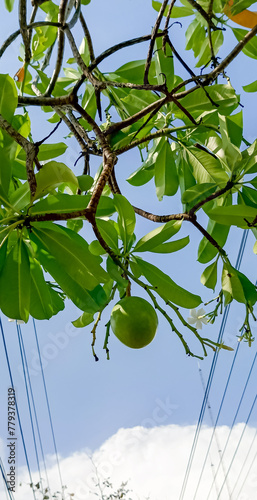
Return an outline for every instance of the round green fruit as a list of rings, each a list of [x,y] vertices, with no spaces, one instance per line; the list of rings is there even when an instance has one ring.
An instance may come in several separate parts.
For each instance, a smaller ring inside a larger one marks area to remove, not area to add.
[[[138,349],[146,346],[153,340],[158,326],[158,319],[154,308],[145,300],[139,297],[134,296],[130,296],[122,299],[115,305],[111,313],[111,325],[113,332],[120,341],[130,348]]]

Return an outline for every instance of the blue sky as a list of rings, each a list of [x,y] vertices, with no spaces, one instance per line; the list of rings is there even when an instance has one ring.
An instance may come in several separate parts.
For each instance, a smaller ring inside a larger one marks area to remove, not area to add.
[[[106,361],[106,355],[102,348],[108,314],[104,314],[97,332],[96,352],[100,359],[96,364],[91,352],[91,328],[77,330],[69,323],[80,315],[75,306],[67,302],[65,311],[48,321],[36,322],[58,449],[62,457],[67,457],[86,448],[94,451],[121,428],[130,428],[141,426],[151,429],[156,426],[168,425],[189,426],[196,423],[202,402],[203,393],[197,360],[185,356],[182,346],[163,318],[159,318],[159,327],[154,341],[146,348],[136,351],[126,348],[112,335],[110,339],[110,361]],[[145,0],[111,1],[93,0],[86,10],[87,20],[95,45],[96,55],[107,47],[126,39],[149,33],[155,21],[156,13]],[[213,296],[199,284],[203,266],[196,261],[197,247],[201,237],[185,223],[179,237],[190,235],[190,245],[181,252],[161,257],[160,267],[171,275],[174,281],[209,300]],[[131,152],[120,159],[116,169],[121,189],[131,202],[155,213],[170,213],[177,210],[176,201],[166,198],[161,204],[157,201],[153,182],[141,188],[132,188],[124,179],[141,164],[138,152]],[[44,397],[31,319],[22,329],[41,430],[44,441],[44,452],[51,455],[54,451]],[[32,466],[35,467],[35,460],[15,325],[2,318],[5,332],[21,416]],[[230,425],[251,363],[256,351],[256,344],[250,350],[247,344],[242,344],[220,420],[220,425]],[[233,353],[221,351],[210,397],[212,413],[216,415],[232,359]],[[248,59],[243,55],[230,67],[228,72],[236,89],[256,79],[256,61]],[[256,97],[244,93],[241,99],[245,116],[245,136],[250,141],[255,139],[256,123]],[[238,328],[243,322],[244,309],[237,304],[232,306],[225,332],[224,341],[236,348]],[[254,282],[256,278],[256,258],[252,251],[254,240],[250,234],[241,268]],[[1,346],[0,351],[1,407],[6,411],[7,390],[9,383],[5,357]],[[15,16],[3,11],[0,20],[1,42],[17,27]],[[7,56],[0,64],[3,73],[15,74],[20,64],[15,60],[14,52],[10,49]],[[241,239],[241,231],[232,231],[227,249],[230,253],[231,261],[235,262]],[[255,388],[251,380],[238,421],[245,421],[253,396]],[[118,53],[101,67],[102,71],[113,70],[123,63],[122,54]],[[152,229],[154,225],[138,217],[137,233],[140,237]],[[214,340],[218,335],[220,320],[215,325],[204,327],[203,333]],[[209,355],[200,365],[206,383],[212,358],[212,350]],[[183,30],[175,24],[176,48],[183,47]],[[145,58],[148,46],[142,44],[136,51],[135,59]],[[32,129],[41,139],[42,129],[37,128],[37,117],[35,112],[32,116]],[[5,440],[6,428],[5,415],[0,424],[0,436]],[[63,125],[57,132],[54,140],[61,140],[66,131]],[[24,457],[20,440],[19,445],[18,460],[24,466]],[[204,423],[211,426],[210,415],[207,410]],[[200,347],[188,337],[195,350],[200,354]],[[72,143],[74,157],[79,154],[79,149]],[[256,412],[251,421],[251,425],[257,425]],[[141,293],[134,284],[132,290],[135,295]],[[149,254],[149,259],[157,265],[156,257]],[[229,42],[231,49],[236,42],[231,36]],[[125,54],[130,58],[131,51],[126,49]],[[98,13],[97,23],[95,19],[95,8]],[[252,334],[257,333],[255,326]]]

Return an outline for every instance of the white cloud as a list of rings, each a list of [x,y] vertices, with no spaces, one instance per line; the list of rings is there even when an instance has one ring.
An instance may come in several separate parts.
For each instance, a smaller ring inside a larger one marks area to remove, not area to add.
[[[85,450],[74,453],[70,457],[60,459],[60,463],[63,480],[67,487],[67,492],[74,493],[74,500],[92,500],[97,498],[94,494],[97,490],[95,485],[97,481],[95,465],[100,479],[109,478],[116,488],[124,481],[128,481],[128,487],[131,491],[129,496],[134,500],[145,500],[149,495],[150,500],[178,500],[195,431],[195,426],[187,426],[169,425],[150,428],[138,427],[127,429],[121,429],[92,454],[93,464],[89,457],[91,451]],[[228,487],[231,493],[247,456],[247,461],[233,494],[229,498],[227,486],[223,488],[220,500],[237,499],[237,494],[246,475],[257,449],[257,439],[248,456],[249,448],[255,435],[256,429],[248,426],[245,431],[241,444],[228,477]],[[229,431],[228,427],[222,426],[217,428],[211,450],[211,460],[208,458],[196,499],[206,500],[213,478],[213,472],[217,469],[220,453],[217,446],[217,440],[221,450],[223,450]],[[212,433],[212,427],[203,427],[201,432],[188,483],[184,500],[192,500]],[[257,487],[256,462],[247,478],[244,487],[237,500],[255,500]],[[244,423],[235,425],[223,461],[223,467],[227,471],[244,427]],[[29,488],[25,483],[29,482],[24,470],[20,470],[18,480],[24,484],[16,489],[15,500],[29,500],[32,496]],[[61,489],[58,480],[58,472],[54,457],[48,457],[48,474],[52,492]],[[224,475],[221,466],[217,476],[217,491],[222,486]],[[214,486],[209,500],[217,500],[217,493]],[[4,498],[3,492],[0,488],[0,498]],[[37,482],[38,478],[35,474],[33,481]]]

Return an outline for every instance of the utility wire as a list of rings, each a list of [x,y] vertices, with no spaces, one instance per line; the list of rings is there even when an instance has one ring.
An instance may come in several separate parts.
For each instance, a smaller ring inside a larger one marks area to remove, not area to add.
[[[246,391],[252,372],[257,356],[257,352],[256,352],[251,366],[248,375],[244,388],[242,392],[240,400],[238,404],[237,408],[227,439],[222,453],[221,460],[222,460],[226,451],[227,446],[233,429],[243,400]],[[208,500],[214,483],[212,483],[212,484],[209,491],[207,499]],[[220,467],[221,462],[220,462],[216,472],[215,479]]]
[[[236,360],[238,354],[240,343],[239,341],[236,349],[233,359],[229,373],[225,387],[222,398],[217,415],[213,429],[211,437],[205,457],[205,458],[200,475],[195,493],[194,498],[195,499],[200,483],[204,470],[207,460],[208,455],[210,451],[211,446],[217,425],[224,402],[227,391]],[[221,454],[220,463],[222,465],[224,476],[226,475],[224,464],[222,460],[222,456]],[[228,495],[229,493],[229,498],[231,498],[231,493],[230,493],[228,484],[227,483]],[[214,477],[214,481],[215,481],[217,474],[217,472]]]
[[[198,441],[203,419],[206,408],[208,398],[212,383],[217,361],[219,352],[217,349],[214,353],[204,396],[197,425],[193,442],[191,449],[190,454],[185,473],[180,495],[179,500],[183,500],[192,464],[196,448]],[[244,232],[241,241],[236,263],[235,268],[236,266],[237,271],[240,267],[242,260],[248,235],[248,230]],[[230,304],[225,308],[217,341],[219,344],[222,340],[231,304]]]
[[[23,371],[26,393],[28,406],[31,425],[33,440],[36,458],[37,465],[39,476],[39,482],[41,485],[41,472],[40,468],[38,452],[35,434],[34,424],[32,415],[32,411],[31,406],[29,394],[28,385],[26,374],[24,358],[21,341],[21,331],[20,327],[17,323],[17,320],[16,323],[16,327],[18,339],[21,358]],[[42,493],[44,497],[44,494],[43,490],[42,488]]]
[[[11,490],[9,489],[8,484],[7,477],[1,457],[0,458],[0,466],[1,472],[3,479],[4,483],[6,487],[5,494],[6,492],[6,497],[8,500],[8,496],[10,500],[14,500],[14,498]]]
[[[30,390],[31,398],[34,414],[37,431],[40,447],[43,462],[46,479],[48,490],[48,494],[52,497],[50,490],[49,480],[46,465],[44,452],[43,447],[39,425],[38,421],[36,408],[35,403],[30,376],[25,349],[25,348],[22,335],[20,336],[21,342],[26,370]],[[21,334],[21,329],[20,332]]]
[[[30,482],[33,486],[33,482],[29,463],[27,451],[24,436],[22,427],[18,408],[17,400],[15,397],[15,404],[16,408],[19,427],[22,440],[25,457],[26,462],[28,470],[30,481]],[[0,320],[0,328],[2,336],[4,347],[5,355],[6,357],[9,374],[12,388],[14,389],[14,385],[13,380],[12,373],[10,365],[8,353],[6,344],[4,332],[1,317]],[[36,500],[34,489],[32,487],[32,489],[34,500]]]
[[[219,499],[225,483],[225,481],[230,471],[235,458],[240,445],[244,434],[248,423],[253,409],[257,398],[257,394],[256,394],[254,399],[250,410],[242,432],[239,440],[235,451],[231,461],[225,478],[222,484],[217,500],[219,500]]]
[[[255,432],[250,446],[247,451],[247,453],[244,461],[241,468],[240,472],[237,477],[237,479],[234,485],[234,487],[232,491],[232,495],[233,494],[235,490],[241,476],[243,470],[248,459],[249,459],[249,455],[251,451],[257,436],[257,428]],[[245,479],[239,491],[238,495],[239,495],[244,485],[246,478]],[[257,455],[257,451],[256,453],[253,460],[254,461]],[[252,462],[251,463],[252,465]]]
[[[213,430],[209,444],[208,449],[206,453],[204,462],[198,482],[196,490],[194,496],[193,500],[195,500],[199,487],[203,472],[207,461],[208,455],[210,455],[210,449],[214,435],[215,437],[219,455],[221,452],[221,446],[220,446],[218,437],[216,431],[217,422],[218,418],[217,417],[215,422],[214,424],[213,414],[212,416],[211,406],[209,401],[207,401],[207,404],[211,419],[211,423],[213,428]],[[205,385],[201,368],[200,369],[200,365],[198,362],[198,367],[201,380],[204,391],[205,391]],[[217,495],[218,493],[218,488],[216,482],[216,475],[214,470],[212,466],[212,469],[214,473],[213,481],[215,482],[215,487]],[[231,498],[230,489],[229,490],[229,485],[227,483],[227,487],[229,498]],[[226,473],[225,469],[224,464],[222,461],[222,466],[224,475],[224,477]]]
[[[245,478],[243,482],[236,498],[236,500],[238,499],[240,494],[249,475],[253,465],[257,457],[257,452],[256,452],[253,458],[245,476]],[[256,437],[257,433],[257,431],[256,431],[254,440],[253,441],[250,447],[251,450],[251,448],[253,443]],[[242,469],[241,470],[239,476],[241,475]],[[243,465],[244,466],[246,461],[246,459]],[[248,459],[248,456],[247,457]]]
[[[33,317],[33,323],[35,336],[37,347],[40,364],[41,371],[44,389],[47,406],[50,424],[52,436],[55,452],[58,471],[60,481],[62,489],[62,500],[64,500],[64,495],[63,493],[64,489],[60,466],[57,449],[56,442],[53,425],[50,407],[46,384],[43,367],[38,338],[35,321]]]

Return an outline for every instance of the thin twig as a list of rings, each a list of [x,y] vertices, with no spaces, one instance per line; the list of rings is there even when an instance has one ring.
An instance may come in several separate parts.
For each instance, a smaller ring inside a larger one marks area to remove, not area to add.
[[[145,66],[144,79],[144,84],[149,84],[148,77],[151,63],[153,54],[154,47],[156,36],[164,14],[164,12],[169,0],[164,0],[157,17],[155,25],[153,29],[150,43]]]

